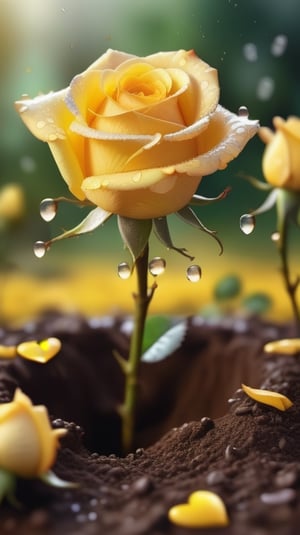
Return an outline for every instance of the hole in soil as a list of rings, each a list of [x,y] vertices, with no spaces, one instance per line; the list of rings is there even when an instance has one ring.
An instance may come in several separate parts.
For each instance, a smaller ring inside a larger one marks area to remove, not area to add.
[[[103,320],[88,322],[82,317],[50,313],[22,331],[2,331],[0,343],[12,344],[27,340],[56,336],[62,340],[62,350],[54,359],[43,365],[17,358],[9,362],[0,363],[0,396],[6,389],[12,394],[17,385],[35,402],[45,404],[53,419],[60,419],[80,425],[84,431],[84,443],[90,451],[105,454],[115,453],[120,455],[120,420],[114,408],[122,401],[123,377],[118,364],[111,354],[115,348],[123,355],[127,354],[130,340],[122,331],[122,319]],[[259,385],[261,374],[261,348],[266,339],[266,333],[255,332],[262,324],[245,324],[243,332],[236,330],[233,323],[230,327],[219,326],[194,326],[191,321],[185,342],[175,354],[161,362],[141,365],[140,384],[140,399],[137,411],[137,425],[134,449],[152,444],[168,431],[188,421],[197,420],[205,416],[215,418],[224,415],[229,409],[228,401],[243,382],[254,387]]]

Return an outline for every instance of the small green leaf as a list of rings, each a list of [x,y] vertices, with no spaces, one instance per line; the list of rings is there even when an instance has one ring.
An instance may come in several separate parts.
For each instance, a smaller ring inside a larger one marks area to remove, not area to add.
[[[101,225],[112,216],[112,214],[98,207],[97,207],[88,214],[81,222],[81,223],[72,229],[66,231],[60,235],[55,237],[51,239],[49,243],[51,244],[54,242],[67,238],[71,238],[81,234],[87,233],[93,231]]]
[[[243,286],[239,277],[235,275],[228,275],[220,280],[217,284],[214,291],[214,295],[215,299],[219,301],[233,298],[239,295]]]
[[[141,361],[151,363],[162,361],[180,347],[185,337],[187,330],[187,322],[185,321],[176,325],[171,328],[158,339],[141,357]]]
[[[243,300],[242,305],[248,313],[255,315],[259,315],[265,313],[272,305],[272,300],[267,294],[261,293],[255,293],[248,296]]]
[[[130,252],[132,256],[134,263],[137,258],[141,256],[148,242],[152,227],[152,219],[137,219],[129,218],[118,216],[118,225],[121,236],[124,243]]]
[[[15,497],[16,480],[16,476],[14,474],[3,469],[0,469],[0,505],[4,499],[5,498],[13,505],[19,505]]]
[[[149,316],[146,320],[143,341],[142,354],[157,341],[159,337],[163,335],[168,329],[171,325],[171,321],[170,317],[158,315],[154,316]]]

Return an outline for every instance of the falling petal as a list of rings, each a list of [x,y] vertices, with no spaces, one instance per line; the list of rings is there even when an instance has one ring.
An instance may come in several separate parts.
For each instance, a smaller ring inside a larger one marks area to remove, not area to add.
[[[282,394],[272,391],[252,388],[243,384],[242,383],[242,388],[247,395],[251,398],[259,402],[273,407],[279,410],[284,411],[291,407],[294,404],[291,400]]]

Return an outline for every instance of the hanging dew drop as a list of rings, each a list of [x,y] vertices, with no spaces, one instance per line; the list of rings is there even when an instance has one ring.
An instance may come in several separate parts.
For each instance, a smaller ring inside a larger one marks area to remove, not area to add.
[[[189,281],[194,283],[199,282],[200,278],[201,280],[202,272],[200,266],[196,265],[192,265],[188,267],[186,271],[186,276]]]
[[[43,258],[48,248],[47,244],[45,242],[41,241],[36,241],[33,247],[33,249],[34,253],[37,258]]]
[[[166,266],[166,262],[164,258],[158,257],[154,257],[149,263],[148,267],[150,274],[154,276],[158,276],[164,273]]]
[[[238,116],[241,117],[248,118],[249,116],[249,112],[247,107],[245,106],[240,106],[238,110]]]
[[[119,264],[117,269],[118,275],[122,280],[124,280],[128,279],[131,275],[131,269],[128,263],[127,262],[123,262]]]
[[[241,216],[240,221],[240,228],[243,233],[247,235],[251,234],[253,231],[255,227],[255,216],[251,214],[245,214]]]
[[[55,217],[57,212],[57,203],[54,199],[50,198],[45,198],[47,199],[42,200],[40,204],[40,213],[41,217],[44,221],[48,222],[52,221]]]

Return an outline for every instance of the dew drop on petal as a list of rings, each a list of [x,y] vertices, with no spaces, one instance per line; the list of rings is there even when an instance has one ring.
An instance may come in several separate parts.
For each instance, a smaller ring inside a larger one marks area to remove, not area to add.
[[[54,199],[50,198],[45,198],[47,199],[42,200],[40,204],[40,215],[43,220],[47,222],[48,222],[52,221],[55,217],[57,212],[57,203]]]
[[[186,276],[189,281],[194,283],[199,282],[200,278],[201,280],[202,272],[200,266],[196,265],[192,265],[188,267],[186,271]]]
[[[255,227],[255,216],[251,214],[245,214],[240,217],[240,228],[243,233],[247,235],[251,234],[253,231]]]
[[[33,249],[34,253],[37,258],[43,258],[48,248],[48,246],[46,242],[42,241],[36,241],[33,247]]]
[[[118,275],[121,279],[125,280],[129,278],[131,275],[131,269],[130,265],[126,262],[123,262],[119,264],[117,269]]]
[[[148,267],[149,269],[150,274],[154,276],[158,276],[164,273],[166,266],[166,262],[164,258],[158,257],[154,257],[149,263]]]
[[[249,116],[249,112],[247,107],[245,106],[240,106],[238,110],[238,116],[241,117],[248,118]]]

